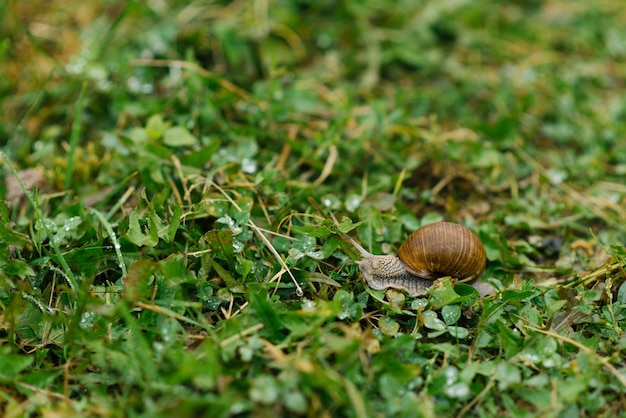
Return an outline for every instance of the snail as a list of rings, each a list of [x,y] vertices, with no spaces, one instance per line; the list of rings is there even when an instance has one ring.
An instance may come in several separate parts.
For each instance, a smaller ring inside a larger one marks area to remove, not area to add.
[[[373,289],[378,290],[389,288],[404,290],[412,296],[424,295],[427,288],[432,286],[437,279],[448,276],[454,279],[471,281],[479,278],[486,268],[486,253],[483,245],[477,236],[469,229],[459,224],[448,222],[437,222],[422,227],[411,234],[400,247],[398,254],[384,255],[372,255],[350,237],[347,237],[360,253],[363,258],[357,262],[360,271],[368,285]],[[486,283],[473,284],[483,296],[491,292]]]

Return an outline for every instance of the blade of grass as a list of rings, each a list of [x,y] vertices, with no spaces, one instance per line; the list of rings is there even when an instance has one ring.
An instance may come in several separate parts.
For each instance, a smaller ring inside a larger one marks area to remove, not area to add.
[[[64,186],[65,190],[69,190],[71,186],[74,168],[74,157],[80,135],[81,126],[84,109],[83,105],[87,83],[83,82],[79,96],[71,131],[70,142],[66,172],[65,182]]]
[[[24,114],[19,118],[19,122],[15,128],[14,134],[9,141],[5,149],[10,151],[19,149],[20,133],[26,130],[25,124],[31,114],[35,112],[46,93],[46,87],[53,78],[56,72],[56,67],[53,67],[49,73],[47,78],[38,89],[34,99]]]
[[[136,349],[128,350],[128,354],[134,359],[135,366],[138,367],[146,382],[154,382],[159,381],[155,364],[153,362],[153,357],[151,347],[147,339],[143,334],[141,329],[125,304],[118,304],[118,312],[126,324],[134,341]]]
[[[111,225],[103,214],[97,210],[91,207],[91,210],[96,216],[98,218],[109,235],[114,247],[120,268],[122,271],[122,280],[127,276],[127,271],[124,259],[121,250],[121,246],[113,229]]]
[[[112,217],[126,201],[135,191],[135,186],[130,186],[127,190],[122,196],[110,209],[106,215],[106,219],[111,219]],[[121,181],[125,184],[130,178],[135,176],[136,172]],[[110,195],[114,194],[120,189],[116,188]]]
[[[201,324],[183,315],[177,313],[167,308],[158,305],[141,302],[137,302],[136,306],[149,311],[166,316],[176,319],[180,321],[200,327],[202,327]]]
[[[104,37],[100,43],[100,47],[96,55],[97,59],[100,60],[104,55],[106,51],[113,43],[112,41],[118,28],[127,16],[131,15],[134,9],[138,2],[131,0],[125,4],[109,28],[104,35]]]

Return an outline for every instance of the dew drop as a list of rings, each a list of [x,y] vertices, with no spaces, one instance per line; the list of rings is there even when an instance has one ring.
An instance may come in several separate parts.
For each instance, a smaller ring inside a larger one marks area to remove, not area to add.
[[[309,299],[303,299],[302,304],[302,310],[305,311],[309,311],[307,312],[313,311],[316,309],[316,305],[315,302]]]
[[[315,251],[311,252],[308,252],[305,254],[311,258],[318,260],[322,260],[324,257],[323,252],[321,251]]]
[[[96,314],[93,312],[86,312],[81,316],[79,324],[80,328],[85,329],[93,328],[92,327],[96,318]]]
[[[447,367],[444,373],[446,378],[447,385],[449,386],[453,384],[457,381],[458,375],[458,370],[454,367]]]
[[[242,170],[244,173],[251,174],[255,173],[257,169],[257,165],[255,161],[249,158],[243,158],[241,162]]]
[[[233,244],[233,248],[236,253],[239,253],[243,251],[244,249],[244,244],[240,241],[235,239],[234,238],[232,242]]]
[[[297,260],[303,257],[306,254],[301,251],[297,249],[291,249],[288,251],[289,257],[290,257],[296,260]]]
[[[470,390],[467,384],[459,382],[459,383],[453,384],[447,387],[445,391],[448,396],[452,398],[465,398],[470,394]]]

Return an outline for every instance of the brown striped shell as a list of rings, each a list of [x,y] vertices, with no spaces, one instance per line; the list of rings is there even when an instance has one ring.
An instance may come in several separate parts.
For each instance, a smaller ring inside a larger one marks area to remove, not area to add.
[[[412,233],[401,246],[398,252],[399,257],[408,272],[419,277],[433,280],[442,277],[449,276],[456,279],[477,278],[484,272],[486,264],[486,255],[484,247],[478,237],[466,227],[455,223],[447,222],[437,222],[423,227]]]

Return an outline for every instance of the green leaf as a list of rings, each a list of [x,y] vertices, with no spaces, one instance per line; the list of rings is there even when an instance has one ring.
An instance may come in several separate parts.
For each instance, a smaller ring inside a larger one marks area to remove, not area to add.
[[[48,387],[54,383],[59,377],[63,372],[62,370],[48,370],[44,371],[37,371],[20,376],[20,381],[31,385],[40,388],[44,388]]]
[[[91,278],[97,273],[100,266],[100,261],[105,258],[102,242],[96,242],[96,243],[82,247],[76,247],[65,254],[65,257],[68,264],[73,270],[79,271],[86,277]]]
[[[447,332],[452,336],[459,339],[464,339],[468,337],[469,335],[469,330],[463,327],[453,326],[448,326],[447,328]]]
[[[254,266],[254,262],[250,260],[244,259],[239,259],[238,257],[238,272],[239,270],[243,281],[245,281],[248,276],[252,270]]]
[[[624,281],[620,286],[617,295],[616,303],[619,305],[626,306],[626,281]]]
[[[150,159],[141,162],[144,164],[153,165],[150,167],[153,171],[162,170],[162,165],[165,160],[169,160],[173,154],[172,150],[160,144],[156,143],[149,143],[142,145],[142,150],[148,153],[147,155]]]
[[[27,276],[34,276],[35,272],[30,265],[23,261],[18,259],[13,260],[9,260],[3,265],[2,257],[0,254],[0,270],[4,270],[4,274],[5,273],[9,276],[13,276],[23,278]]]
[[[251,399],[263,405],[270,405],[276,402],[280,394],[280,388],[275,378],[270,375],[262,375],[252,380],[252,384],[249,393]]]
[[[186,128],[178,126],[174,126],[166,130],[163,135],[163,142],[167,145],[173,147],[191,146],[196,144],[198,141],[196,137],[189,132]]]
[[[434,287],[427,290],[431,297],[431,304],[435,309],[439,309],[444,306],[451,304],[458,303],[461,299],[452,286],[451,282],[449,278],[445,278],[438,282],[439,285]]]
[[[142,146],[146,142],[150,140],[150,138],[145,128],[135,127],[130,129],[129,129],[124,132],[124,136],[129,139],[135,144]]]
[[[559,399],[567,403],[572,403],[577,401],[582,393],[588,389],[589,382],[586,376],[582,378],[578,376],[572,378],[560,380],[557,387]]]
[[[34,356],[28,356],[12,354],[2,354],[0,357],[0,376],[7,378],[11,378],[19,375],[22,371],[26,369],[32,364],[34,360]]]
[[[504,352],[506,358],[510,358],[515,355],[518,354],[523,344],[523,338],[518,334],[514,332],[505,325],[501,323],[497,323],[499,341]]]
[[[441,311],[444,322],[448,325],[452,325],[456,324],[459,319],[461,315],[461,310],[460,306],[455,304],[456,305],[449,305],[443,306]]]
[[[444,331],[448,326],[440,319],[436,317],[436,313],[432,311],[427,311],[423,313],[424,321],[424,326],[430,329],[440,331]],[[432,314],[427,314],[427,312],[432,312]]]
[[[454,290],[456,294],[460,296],[459,302],[464,306],[470,306],[474,304],[479,299],[480,295],[478,291],[474,286],[464,283],[458,283],[454,285]]]
[[[365,205],[360,208],[358,213],[363,222],[359,222],[357,230],[361,244],[367,249],[375,245],[382,234],[384,227],[384,223],[381,212],[373,206],[369,205]]]
[[[351,219],[347,217],[343,217],[339,226],[338,225],[338,230],[344,234],[348,233],[356,228],[364,222],[353,223]]]
[[[41,309],[33,303],[26,303],[21,314],[17,332],[21,339],[38,341],[42,339],[46,328],[50,325],[45,321],[45,317]],[[24,296],[22,296],[26,299],[30,299]]]
[[[254,314],[255,318],[259,320],[264,326],[264,333],[267,333],[269,340],[275,343],[282,341],[284,337],[282,330],[283,328],[281,319],[276,310],[276,305],[270,302],[268,296],[267,291],[261,286],[256,285],[250,287],[246,294],[247,298],[250,303],[250,309]]]
[[[160,269],[167,280],[174,285],[178,285],[187,281],[196,279],[193,272],[188,270],[187,265],[188,259],[182,253],[172,253],[164,259],[159,262]]]
[[[233,235],[231,231],[218,229],[214,229],[206,232],[203,236],[203,238],[206,242],[209,249],[214,253],[216,258],[231,261],[234,255],[233,239]]]
[[[498,386],[499,390],[506,390],[510,386],[521,382],[521,372],[519,368],[515,365],[508,363],[503,362],[497,365],[496,372],[496,379],[498,382]]]
[[[396,335],[400,329],[400,324],[388,316],[382,316],[379,320],[378,324],[379,324],[380,329],[385,335],[392,336]]]
[[[168,244],[173,242],[181,220],[182,208],[178,205],[173,205],[173,211],[169,225],[159,228],[158,232],[158,236],[162,239]]]
[[[197,350],[202,357],[198,357],[199,361],[195,362],[193,370],[189,370],[189,374],[192,378],[195,385],[200,388],[206,390],[212,390],[217,384],[222,372],[222,366],[220,360],[220,351],[218,345],[211,339],[207,339],[202,345],[199,350]]]
[[[289,392],[283,395],[285,406],[291,411],[298,414],[305,414],[307,410],[307,402],[306,398],[302,393],[297,391]]]
[[[209,144],[197,150],[193,150],[181,156],[180,159],[182,164],[188,166],[192,167],[201,168],[209,163],[214,153],[220,148],[221,142],[217,139],[212,139]]]
[[[15,231],[11,224],[7,202],[3,201],[0,201],[0,244],[4,247],[12,245],[21,247],[30,243],[30,240],[27,235]]]
[[[137,210],[133,210],[129,218],[129,227],[127,234],[128,239],[134,244],[138,246],[143,246],[154,247],[158,242],[158,228],[155,221],[155,216],[152,210],[148,215],[148,222],[147,233],[144,233],[139,221],[139,215]]]
[[[156,265],[152,260],[142,259],[138,259],[129,266],[124,282],[124,298],[131,301],[136,301],[142,298],[150,298],[152,290],[150,279],[156,269]]]
[[[215,260],[211,260],[211,265],[221,279],[223,280],[230,292],[239,292],[243,286],[235,280],[235,278],[231,275],[229,271],[225,269]]]
[[[276,250],[280,253],[284,253],[288,252],[291,246],[291,240],[288,238],[283,236],[277,235],[278,236],[274,236],[272,240],[272,244]]]
[[[145,130],[146,134],[152,139],[157,139],[161,137],[167,129],[167,125],[164,121],[160,115],[152,115],[149,119],[146,125]]]
[[[538,291],[534,290],[529,290],[509,289],[502,292],[502,301],[504,302],[519,301],[524,300],[533,295]]]

